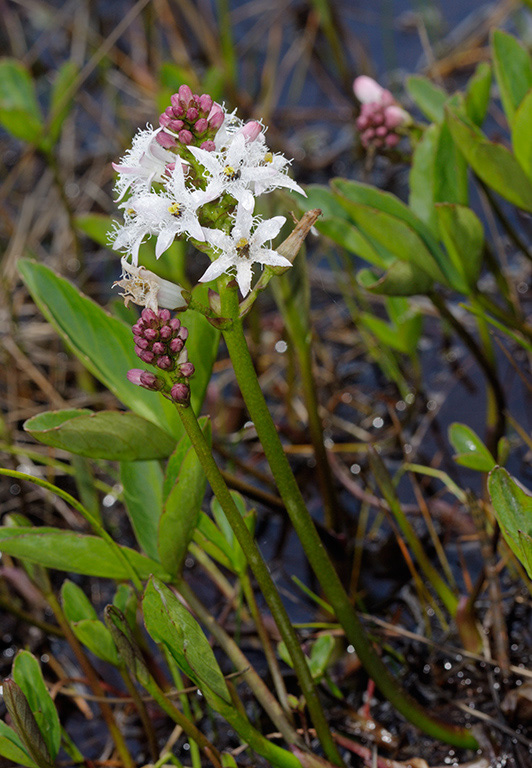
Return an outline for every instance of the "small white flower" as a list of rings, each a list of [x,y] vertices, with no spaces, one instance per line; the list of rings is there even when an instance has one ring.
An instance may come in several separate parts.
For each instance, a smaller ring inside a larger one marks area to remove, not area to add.
[[[119,174],[114,188],[118,194],[117,201],[121,200],[129,189],[141,184],[149,188],[153,181],[163,182],[166,167],[176,161],[176,156],[159,145],[155,139],[161,128],[154,130],[150,125],[145,129],[140,129],[134,138],[131,146],[117,164],[112,164],[114,170]]]
[[[121,258],[122,280],[114,282],[113,287],[118,286],[125,291],[119,294],[124,298],[126,308],[131,300],[134,303],[157,312],[159,307],[170,309],[181,309],[186,307],[187,303],[183,297],[183,289],[178,285],[164,279],[143,267],[132,266],[125,258]]]
[[[165,186],[165,191],[159,193],[147,191],[133,194],[121,207],[125,210],[125,224],[118,227],[114,238],[113,247],[117,250],[124,250],[132,259],[133,264],[138,265],[138,254],[140,245],[146,236],[157,236],[155,254],[157,258],[168,249],[178,235],[183,234],[200,241],[206,240],[198,218],[198,208],[219,196],[222,187],[213,179],[206,190],[187,189],[182,165],[178,160]]]
[[[235,217],[235,222],[230,236],[221,230],[204,228],[205,240],[222,253],[219,257],[211,264],[201,278],[199,282],[207,282],[217,278],[224,273],[234,274],[241,292],[244,297],[250,292],[254,263],[272,266],[291,266],[290,261],[264,244],[276,237],[286,220],[285,217],[280,216],[261,221],[253,217],[252,213],[242,205],[239,205]]]
[[[245,135],[237,130],[230,139],[227,149],[223,152],[210,152],[194,147],[188,147],[191,153],[203,165],[213,181],[217,182],[221,187],[222,191],[232,196],[248,211],[252,211],[254,207],[254,193],[258,195],[280,187],[285,187],[305,195],[303,190],[284,172],[288,163],[283,157],[273,162],[275,156],[268,152],[262,134],[254,141],[246,141]]]

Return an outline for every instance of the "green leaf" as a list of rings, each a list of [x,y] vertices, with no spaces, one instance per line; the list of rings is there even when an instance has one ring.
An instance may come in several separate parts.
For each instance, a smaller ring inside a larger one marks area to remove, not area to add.
[[[447,202],[468,205],[468,185],[467,164],[460,150],[456,145],[447,123],[443,123],[439,134],[435,157],[434,180],[434,202]]]
[[[230,570],[234,570],[233,565],[233,553],[232,548],[223,534],[209,516],[202,512],[200,515],[197,527],[194,533],[194,541],[211,557]]]
[[[486,62],[479,62],[473,75],[469,80],[466,88],[465,103],[466,112],[470,120],[475,124],[480,127],[483,123],[485,119],[489,105],[492,76],[492,70],[490,65]]]
[[[74,82],[78,74],[78,67],[74,61],[65,61],[59,69],[54,79],[50,96],[50,101],[48,117],[47,137],[50,147],[53,147],[59,138],[63,124],[69,113],[72,107],[74,94],[72,94],[65,99],[65,96]]]
[[[163,459],[170,455],[175,445],[175,440],[166,432],[132,412],[104,411],[93,413],[84,411],[78,412],[68,410],[44,412],[24,422],[24,429],[40,442],[90,458],[123,461],[145,461],[153,459]]]
[[[133,385],[126,378],[127,370],[139,367],[139,360],[134,351],[131,329],[119,320],[110,316],[92,300],[82,294],[71,284],[43,265],[22,258],[18,263],[20,273],[34,300],[46,318],[54,327],[68,346],[82,362],[119,400],[136,413],[179,439],[183,433],[181,422],[174,406],[158,394]]]
[[[532,133],[532,89],[524,98],[516,112],[514,118],[512,125],[512,145],[515,156],[530,180],[532,180],[532,143],[531,139]]]
[[[329,186],[317,185],[305,185],[306,198],[299,196],[297,202],[300,209],[306,211],[317,209],[321,209],[323,218],[333,217],[346,219],[347,217],[345,210]],[[318,227],[322,219],[318,219]]]
[[[402,353],[408,353],[408,349],[403,340],[399,335],[396,329],[382,319],[369,313],[363,312],[360,315],[360,320],[363,324],[382,344]]]
[[[363,232],[392,252],[400,261],[411,263],[416,269],[445,284],[448,282],[444,274],[421,238],[411,226],[398,218],[375,208],[353,203],[350,207],[350,212],[357,224]]]
[[[526,211],[532,211],[532,183],[528,178],[517,160],[504,146],[491,142],[474,126],[455,110],[447,109],[447,120],[453,137],[460,150],[477,175],[481,179],[505,199]]]
[[[502,103],[509,123],[513,120],[514,115],[526,94],[532,87],[532,62],[528,53],[521,43],[513,36],[500,30],[494,30],[492,37],[492,49],[495,74],[499,89]]]
[[[234,534],[231,526],[222,507],[214,496],[211,502],[211,510],[215,519],[217,526],[228,545],[230,561],[230,568],[236,575],[245,573],[248,564],[246,556]],[[234,502],[246,525],[253,537],[256,520],[256,516],[253,510],[249,511],[247,510],[245,501],[241,494],[233,490],[230,492]]]
[[[448,98],[448,96],[445,91],[431,82],[428,78],[416,75],[412,75],[406,79],[406,88],[411,97],[420,109],[429,120],[438,123],[442,121],[444,117],[444,105]]]
[[[472,429],[465,425],[460,423],[453,423],[449,428],[449,439],[456,453],[453,458],[459,464],[468,468],[484,472],[488,472],[492,470],[496,463],[496,461],[479,437]]]
[[[153,640],[164,644],[182,671],[198,684],[208,701],[216,707],[216,700],[211,696],[211,691],[230,705],[231,698],[223,676],[210,645],[199,624],[179,601],[173,592],[157,579],[151,578],[145,590],[143,601],[143,611],[146,627]]]
[[[524,490],[506,470],[497,466],[489,475],[488,486],[494,511],[506,541],[516,556],[523,564],[530,578],[532,578],[532,496],[529,492]]]
[[[26,751],[17,733],[9,726],[4,722],[0,720],[0,756],[17,764],[23,765],[27,768],[37,768],[36,763],[30,757]]]
[[[63,608],[67,619],[77,639],[99,658],[116,666],[120,664],[115,644],[108,629],[98,618],[94,607],[81,588],[67,579],[63,584],[61,591]]]
[[[319,221],[316,227],[320,233],[324,235],[341,247],[375,265],[384,268],[390,263],[391,259],[375,249],[367,238],[351,223],[339,217],[329,217]]]
[[[16,138],[37,145],[41,137],[43,128],[41,115],[35,92],[34,82],[28,70],[19,62],[14,59],[4,58],[0,60],[0,124]]]
[[[166,467],[163,484],[163,501],[166,501],[177,480],[183,461],[192,444],[187,434],[185,434],[178,443],[168,461]],[[210,434],[210,428],[207,427],[208,417],[200,417],[198,421],[204,434],[209,434],[209,440],[211,439]]]
[[[30,652],[24,650],[18,652],[13,664],[12,677],[25,695],[53,761],[58,754],[61,740],[61,728],[56,708],[45,684],[39,662]]]
[[[482,224],[473,211],[467,207],[445,203],[438,203],[436,209],[441,237],[449,255],[457,269],[464,278],[465,284],[463,292],[468,293],[468,287],[473,288],[476,284],[481,271],[484,242],[484,233]]]
[[[188,548],[197,525],[206,488],[206,478],[201,464],[193,447],[190,447],[183,459],[176,480],[165,501],[158,529],[158,552],[160,561],[169,573],[177,576],[181,572]],[[203,428],[203,432],[208,443],[211,444],[211,420],[207,420]],[[183,441],[189,437],[184,435]]]
[[[357,204],[371,208],[377,209],[381,212],[396,218],[405,223],[419,236],[432,255],[433,259],[440,267],[445,264],[446,258],[436,238],[427,224],[416,216],[414,212],[394,195],[377,189],[371,186],[348,180],[337,178],[331,182],[332,188],[336,191],[338,199],[352,219],[356,221],[353,212],[358,208]],[[372,245],[376,246],[377,240],[372,241]]]
[[[90,535],[85,535],[48,527],[41,527],[32,529],[15,527],[0,527],[0,551],[10,555],[54,569],[91,576],[96,576],[120,580],[129,580],[130,572],[122,561],[116,558],[113,548],[103,539]],[[168,580],[168,575],[160,564],[127,547],[119,547],[137,573],[140,579],[147,579],[152,573]]]
[[[335,637],[331,634],[325,634],[318,637],[312,646],[310,654],[309,666],[313,679],[319,681],[326,672],[329,665],[336,646]]]
[[[400,261],[396,261],[380,279],[370,270],[360,270],[356,277],[359,284],[367,290],[378,295],[399,296],[425,295],[432,290],[433,282],[432,278],[413,264]]]
[[[80,587],[70,580],[66,579],[61,588],[61,597],[64,612],[69,622],[77,622],[86,619],[97,620],[97,613],[91,602]]]
[[[159,462],[155,461],[135,462],[122,462],[120,466],[120,478],[124,491],[124,500],[129,518],[139,545],[148,556],[156,560],[158,559],[157,546],[157,531],[162,510],[163,500],[162,486],[163,482],[163,474]]]
[[[409,178],[409,206],[413,213],[427,225],[434,234],[438,233],[436,216],[434,205],[435,173],[435,160],[441,126],[435,124],[428,127],[414,150]]]

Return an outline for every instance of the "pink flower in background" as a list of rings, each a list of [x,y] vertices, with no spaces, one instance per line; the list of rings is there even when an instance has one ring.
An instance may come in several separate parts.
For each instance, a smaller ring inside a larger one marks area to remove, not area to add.
[[[375,80],[366,76],[359,76],[354,80],[353,89],[356,97],[361,103],[361,110],[355,124],[360,133],[361,144],[367,149],[393,148],[399,143],[401,136],[397,129],[411,122],[411,116],[396,103],[390,91],[381,87]]]

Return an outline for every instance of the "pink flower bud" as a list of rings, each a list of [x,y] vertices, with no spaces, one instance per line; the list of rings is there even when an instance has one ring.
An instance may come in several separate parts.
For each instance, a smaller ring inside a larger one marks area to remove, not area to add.
[[[183,105],[187,108],[193,96],[191,89],[188,85],[182,84],[178,91],[178,95],[179,99]]]
[[[167,126],[169,130],[170,130],[177,133],[178,132],[183,129],[184,123],[182,120],[178,119],[173,119],[175,120],[170,120]]]
[[[140,369],[130,369],[126,375],[127,379],[132,383],[138,386],[142,386],[140,377],[145,372]]]
[[[189,332],[187,328],[183,327],[181,327],[179,331],[178,336],[185,342],[188,337]]]
[[[173,366],[173,362],[168,355],[165,355],[160,357],[156,360],[156,364],[160,369],[165,370],[170,370]]]
[[[180,373],[187,378],[193,375],[195,371],[194,365],[190,362],[186,362],[179,366]]]
[[[198,110],[194,107],[191,107],[187,110],[186,114],[186,118],[189,122],[193,122],[198,118],[199,114]]]
[[[144,362],[150,364],[154,361],[155,357],[153,352],[146,350],[142,350],[135,346],[135,351],[139,358]]]
[[[257,121],[250,121],[243,126],[239,131],[239,133],[243,134],[247,142],[253,142],[260,134],[262,130],[261,124]]]
[[[163,342],[157,341],[153,343],[152,350],[156,355],[161,355],[165,354],[166,350],[166,346]]]
[[[161,127],[168,127],[169,123],[173,120],[173,116],[170,116],[165,113],[162,113],[159,119],[159,123]]]
[[[208,140],[203,142],[200,146],[200,148],[205,150],[206,151],[210,152],[215,151],[216,147],[215,143],[211,140]]]
[[[176,141],[174,137],[167,133],[163,130],[158,132],[155,138],[157,143],[161,146],[166,149],[172,148],[176,146]]]
[[[221,126],[224,121],[224,113],[222,109],[218,104],[214,104],[212,108],[208,118],[211,129],[217,129]]]
[[[207,119],[205,118],[201,118],[196,121],[196,122],[194,126],[194,130],[196,134],[200,135],[206,131],[209,127],[209,123]]]
[[[385,145],[390,148],[394,148],[398,144],[400,140],[400,136],[399,135],[394,133],[389,133],[385,139]]]
[[[161,390],[165,383],[154,374],[147,371],[142,371],[140,375],[140,380],[141,386],[154,391]]]
[[[199,98],[199,105],[200,111],[206,115],[210,113],[213,105],[213,101],[211,97],[206,94],[202,94]]]
[[[160,335],[161,339],[166,340],[170,339],[173,335],[173,331],[171,327],[168,325],[164,325],[160,330]]]
[[[375,135],[378,137],[382,138],[387,135],[388,131],[387,127],[384,125],[380,125],[382,126],[377,127],[375,131]]]
[[[183,349],[184,345],[184,341],[178,337],[172,339],[169,343],[169,349],[173,354],[177,354]]]
[[[192,133],[188,130],[184,129],[179,132],[178,138],[180,143],[184,145],[190,145],[193,141],[193,137]]]
[[[164,322],[168,322],[171,318],[171,312],[167,309],[160,309],[158,313],[158,318]]]
[[[356,98],[363,104],[371,103],[373,102],[380,103],[384,89],[372,78],[363,75],[356,78],[353,83],[353,88]]]
[[[409,114],[404,110],[398,106],[392,105],[385,108],[384,114],[385,124],[389,130],[392,130],[399,126],[406,124],[410,119]]]
[[[362,131],[369,127],[370,121],[368,117],[363,115],[361,115],[356,119],[355,124],[356,126],[359,131]]]
[[[141,313],[141,317],[144,322],[147,323],[151,323],[157,320],[157,314],[152,310],[148,308],[144,308]]]
[[[180,102],[179,94],[173,94],[171,97],[171,103],[174,114],[176,117],[180,117],[184,115],[185,110]]]
[[[149,346],[149,342],[146,338],[140,337],[135,337],[134,340],[136,344],[136,346],[143,350],[147,349]]]
[[[170,118],[170,119],[174,119],[176,115],[172,106],[168,106],[164,111],[163,115],[164,114]]]
[[[159,332],[155,329],[149,328],[147,328],[143,333],[145,339],[150,340],[148,341],[153,341],[157,340],[159,336]]]
[[[184,404],[188,403],[190,392],[188,385],[178,382],[173,385],[170,392],[172,398],[175,402],[179,403]]]
[[[143,324],[139,323],[137,323],[132,326],[132,331],[134,335],[140,335],[143,331]]]
[[[181,321],[176,317],[177,318],[172,318],[168,323],[172,330],[174,331],[178,331],[181,325]]]

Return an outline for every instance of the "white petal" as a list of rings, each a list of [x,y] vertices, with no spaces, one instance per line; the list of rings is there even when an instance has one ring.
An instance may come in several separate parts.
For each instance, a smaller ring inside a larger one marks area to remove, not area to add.
[[[232,140],[226,153],[226,164],[230,166],[239,165],[243,160],[245,163],[246,155],[246,142],[245,137],[242,133],[237,133]]]
[[[251,288],[252,272],[252,263],[246,259],[242,259],[236,266],[236,279],[243,297],[245,297],[249,292]]]
[[[291,262],[286,258],[275,251],[271,249],[262,249],[257,253],[252,255],[255,262],[271,266],[281,266],[288,267],[292,266]]]
[[[212,152],[209,152],[196,147],[189,147],[189,150],[198,161],[214,176],[215,176],[221,173],[223,169],[217,159]]]
[[[199,280],[199,282],[208,282],[217,278],[233,265],[233,263],[231,259],[221,256],[212,263],[211,264]]]
[[[204,239],[213,246],[223,251],[231,251],[234,246],[233,239],[224,232],[222,230],[209,228],[203,228]]]
[[[197,216],[191,214],[187,218],[183,220],[183,229],[185,229],[191,237],[202,242],[205,241],[205,237],[204,232],[198,220]]]
[[[356,98],[362,103],[380,102],[384,89],[373,79],[367,76],[362,75],[354,79],[353,88]]]
[[[170,247],[174,240],[176,235],[176,229],[168,227],[161,231],[157,239],[155,253],[157,259]]]
[[[278,216],[260,222],[252,236],[252,241],[255,245],[260,246],[265,242],[274,239],[279,233],[286,220],[286,218],[282,216]]]

